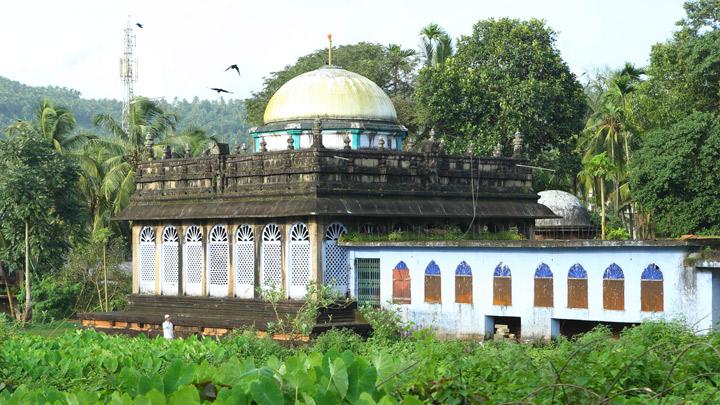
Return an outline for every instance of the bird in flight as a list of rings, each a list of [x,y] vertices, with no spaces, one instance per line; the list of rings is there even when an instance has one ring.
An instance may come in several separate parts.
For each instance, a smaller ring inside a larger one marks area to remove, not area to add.
[[[223,93],[233,93],[231,92],[221,88],[209,88],[212,90],[217,92],[218,94]]]
[[[144,25],[140,23],[136,23],[136,27],[137,26],[140,28],[145,28],[142,26]]]
[[[239,68],[237,64],[233,64],[224,70],[227,71],[233,69],[237,71],[238,75],[240,75],[240,73]]]

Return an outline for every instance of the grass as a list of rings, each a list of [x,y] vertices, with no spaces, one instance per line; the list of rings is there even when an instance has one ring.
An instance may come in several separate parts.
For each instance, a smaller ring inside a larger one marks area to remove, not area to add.
[[[26,333],[32,335],[48,337],[55,337],[63,335],[66,332],[78,329],[80,323],[66,320],[60,320],[47,323],[29,323],[26,327],[21,330]]]

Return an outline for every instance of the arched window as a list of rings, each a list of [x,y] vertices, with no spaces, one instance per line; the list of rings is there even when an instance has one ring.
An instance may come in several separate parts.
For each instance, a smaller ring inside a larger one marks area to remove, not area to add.
[[[512,306],[512,281],[510,268],[501,262],[495,268],[493,276],[493,305],[508,306]]]
[[[252,227],[247,224],[242,224],[237,229],[235,236],[236,237],[234,247],[235,295],[242,298],[253,298],[254,294],[255,272],[255,250],[254,233]]]
[[[569,269],[567,282],[568,290],[568,308],[587,309],[588,307],[588,283],[586,270],[578,262]]]
[[[207,249],[208,249],[207,258],[208,256],[207,271],[207,285],[208,295],[213,296],[227,296],[229,284],[229,237],[227,229],[224,225],[216,225],[210,231]]]
[[[155,292],[155,280],[156,276],[155,269],[156,239],[154,230],[150,226],[146,226],[141,229],[139,236],[138,257],[138,267],[139,279],[138,285],[140,293],[149,293],[151,294]]]
[[[659,267],[655,264],[651,262],[644,270],[641,275],[641,311],[650,312],[663,312],[664,306],[663,275]]]
[[[186,295],[190,295],[197,296],[202,294],[203,262],[203,234],[201,228],[196,225],[191,225],[186,229],[183,247],[183,289]]]
[[[323,244],[323,280],[326,285],[332,284],[340,294],[345,294],[349,289],[349,271],[350,267],[348,253],[346,248],[337,245],[339,238],[343,235],[347,233],[347,229],[341,223],[332,223],[327,227]]]
[[[307,226],[303,223],[295,223],[291,228],[289,234],[289,251],[288,266],[290,275],[288,286],[288,294],[290,298],[300,299],[304,297],[307,291],[307,286],[310,280],[311,256],[310,236]]]
[[[624,275],[622,269],[617,264],[613,263],[607,267],[603,275],[603,307],[607,310],[624,310]]]
[[[262,234],[261,257],[261,263],[260,282],[263,287],[267,286],[273,288],[281,286],[282,280],[282,270],[281,233],[279,228],[276,224],[272,223],[265,226]]]
[[[547,264],[541,263],[536,269],[534,277],[534,307],[553,307],[553,276],[552,272]]]
[[[441,303],[441,274],[439,266],[432,260],[427,266],[425,270],[425,284],[424,288],[425,298],[425,302],[434,304]]]
[[[471,267],[463,260],[456,268],[455,273],[455,302],[463,304],[473,304],[473,290],[472,292],[473,279]]]
[[[393,302],[396,304],[411,304],[410,278],[410,271],[406,264],[401,260],[392,271],[393,279]]]
[[[162,275],[161,289],[163,295],[177,295],[178,291],[179,277],[179,235],[176,226],[166,226],[163,231],[162,237],[161,254],[161,277]]]

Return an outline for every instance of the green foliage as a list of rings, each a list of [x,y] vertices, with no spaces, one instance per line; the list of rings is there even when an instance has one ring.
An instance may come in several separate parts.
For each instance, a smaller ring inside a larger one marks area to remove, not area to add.
[[[678,121],[670,127],[653,130],[645,134],[643,146],[637,153],[631,167],[631,179],[636,200],[647,210],[653,212],[656,231],[662,235],[675,236],[694,232],[720,233],[720,172],[718,164],[720,160],[720,121],[716,113],[708,113],[696,112]]]
[[[0,403],[173,403],[194,404],[204,400],[220,404],[278,403],[299,404],[328,403],[410,404],[427,403],[615,403],[713,403],[720,376],[719,351],[720,335],[697,336],[680,323],[646,323],[624,331],[617,340],[603,327],[571,340],[561,338],[551,344],[537,345],[504,342],[440,341],[425,332],[403,339],[373,339],[355,344],[352,351],[339,352],[322,344],[296,351],[265,345],[270,340],[243,335],[221,340],[192,338],[183,340],[113,337],[90,331],[72,332],[50,338],[13,331],[4,332],[0,356]],[[337,333],[331,338],[337,340],[346,333]]]
[[[628,240],[630,237],[628,232],[625,228],[619,227],[621,228],[612,228],[608,230],[606,237],[606,239],[611,240]]]
[[[582,129],[586,106],[582,88],[555,47],[555,33],[540,20],[521,21],[505,18],[482,20],[474,25],[473,34],[458,39],[456,53],[443,64],[422,68],[417,79],[416,94],[419,119],[428,126],[433,125],[447,142],[448,150],[454,153],[464,153],[471,141],[477,153],[489,155],[496,144],[501,143],[509,151],[509,137],[518,129],[522,132],[530,157],[534,160],[541,152],[557,148],[563,155],[574,148],[572,135]],[[552,166],[560,171],[564,168]]]
[[[33,131],[23,134],[19,134],[0,143],[0,195],[0,230],[6,243],[0,250],[0,260],[6,261],[13,270],[21,269],[24,257],[24,223],[28,222],[30,229],[30,250],[31,264],[37,274],[47,273],[51,269],[59,267],[68,248],[71,236],[77,235],[80,229],[82,204],[73,186],[78,178],[78,168],[70,159],[59,154],[49,142]]]
[[[370,79],[388,93],[396,106],[399,121],[406,125],[411,125],[414,117],[414,108],[409,108],[407,104],[412,105],[411,94],[411,86],[416,62],[413,50],[405,50],[398,46],[393,44],[386,46],[365,42],[361,42],[356,44],[339,46],[333,49],[333,64],[364,76]],[[265,108],[272,95],[284,84],[291,79],[303,73],[317,69],[327,64],[327,49],[321,49],[301,57],[292,65],[286,66],[283,70],[271,73],[264,81],[263,88],[246,101],[247,115],[248,121],[255,125],[262,125]]]
[[[424,232],[402,231],[394,231],[387,234],[369,234],[354,232],[342,235],[340,240],[351,242],[373,242],[396,241],[451,241],[474,240],[521,240],[523,236],[514,231],[488,232],[483,232],[479,234],[467,233],[461,231],[457,228],[440,228],[429,230]]]
[[[359,310],[363,317],[372,328],[372,339],[377,342],[385,342],[394,341],[400,338],[407,329],[401,317],[398,309],[389,309],[377,308],[370,306],[361,306]]]
[[[332,350],[339,352],[350,351],[358,354],[362,350],[363,341],[362,337],[349,329],[341,328],[343,329],[332,329],[323,333],[313,340],[312,350],[318,352],[326,352]]]

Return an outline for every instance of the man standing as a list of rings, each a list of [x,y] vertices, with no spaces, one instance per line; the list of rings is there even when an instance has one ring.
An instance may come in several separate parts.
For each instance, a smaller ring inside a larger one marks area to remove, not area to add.
[[[173,325],[170,319],[170,315],[166,314],[164,317],[165,320],[162,325],[164,339],[173,339],[174,337]]]

